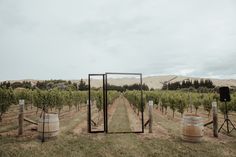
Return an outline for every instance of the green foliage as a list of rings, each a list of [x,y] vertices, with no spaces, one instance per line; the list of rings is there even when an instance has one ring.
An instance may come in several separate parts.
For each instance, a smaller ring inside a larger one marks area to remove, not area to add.
[[[47,110],[50,104],[49,100],[50,98],[48,93],[50,92],[46,91],[45,91],[37,89],[37,91],[36,89],[33,93],[33,101],[35,106],[39,108],[43,109],[44,106],[46,111]]]
[[[63,92],[64,100],[64,105],[65,105],[69,106],[69,110],[71,110],[71,108],[73,105],[73,96],[72,91],[63,91],[62,94]]]
[[[80,110],[80,105],[82,104],[86,104],[87,98],[87,92],[75,91],[73,92],[72,93],[72,102],[74,106],[75,106],[77,111]]]
[[[212,107],[213,97],[210,96],[212,95],[205,95],[202,101],[202,102],[204,108],[204,110],[208,112],[208,118],[210,116],[210,112]]]
[[[86,103],[87,99],[87,92],[75,91],[62,91],[56,88],[49,91],[45,91],[37,89],[32,92],[34,105],[39,108],[42,108],[44,104],[47,110],[48,109],[50,108],[51,110],[54,108],[59,110],[59,113],[63,107],[64,106],[69,106],[69,110],[71,109],[73,105],[77,108],[75,109],[78,110],[79,105],[83,103]]]
[[[0,88],[0,121],[2,121],[2,116],[6,111],[7,113],[7,111],[11,105],[11,104],[15,102],[14,94],[12,89],[10,89]]]
[[[167,109],[170,104],[171,97],[170,96],[167,92],[156,91],[155,93],[156,93],[156,98],[152,98],[154,99],[156,104],[160,107],[160,109],[162,112],[163,114],[165,109],[165,114],[167,114]],[[149,95],[151,95],[153,96],[154,94],[151,94],[151,90],[149,93]]]
[[[132,106],[133,106],[134,111],[136,112],[136,108],[138,111],[138,115],[142,110],[141,96],[141,92],[139,91],[126,91],[124,94],[124,95]],[[144,109],[144,105],[143,103],[143,107]]]
[[[54,108],[56,108],[60,111],[63,107],[64,102],[64,98],[62,92],[57,89],[55,89],[51,90],[48,94],[49,94],[49,101],[48,105],[49,105],[51,109]]]
[[[88,90],[88,84],[87,86],[85,81],[82,80],[84,79],[81,79],[79,83],[78,88],[81,92],[82,91]]]
[[[146,102],[145,100],[146,104],[148,101],[153,101],[154,104],[158,105],[160,97],[161,96],[159,92],[148,91],[146,92],[145,93],[145,98]]]
[[[177,93],[173,93],[169,96],[168,101],[169,103],[166,102],[167,105],[168,103],[170,108],[173,112],[173,116],[174,118],[174,114],[176,110],[183,115],[185,109],[187,105],[188,97],[188,95],[185,95]]]
[[[28,106],[29,105],[31,104],[32,106],[33,100],[33,94],[32,90],[23,88],[19,88],[14,90],[15,98],[15,104],[18,104],[18,101],[22,99],[26,100],[25,101],[25,106],[26,110]]]
[[[115,99],[117,99],[120,95],[120,93],[116,91],[112,90],[111,90],[109,91],[108,92],[108,98],[107,96],[108,100],[108,105],[113,103]]]
[[[162,113],[169,108],[171,109],[173,113],[173,118],[176,110],[177,111],[183,115],[184,111],[189,107],[193,105],[196,111],[196,115],[198,110],[201,105],[202,105],[205,111],[207,111],[209,116],[211,109],[211,105],[213,101],[217,101],[220,106],[221,111],[222,110],[223,113],[224,109],[224,105],[220,104],[219,101],[219,94],[217,93],[199,93],[187,91],[166,91],[161,90],[157,91],[148,91],[144,93],[146,97],[147,101],[150,100],[154,100],[155,102],[159,102],[160,108],[161,106]],[[230,103],[228,103],[228,104],[230,111],[235,111],[236,101],[236,94],[232,94],[231,97],[232,99]]]
[[[51,109],[56,109],[60,112],[64,105],[71,107],[74,106],[78,111],[81,104],[86,104],[88,98],[88,94],[86,91],[62,90],[59,88],[55,88],[48,90],[41,90],[39,89],[33,90],[22,88],[18,88],[13,91],[11,88],[7,89],[5,87],[0,89],[0,119],[9,108],[11,104],[18,104],[19,99],[24,99],[26,108],[28,104],[32,104],[38,108],[42,108],[44,105],[46,110]],[[219,93],[200,93],[185,91],[165,91],[157,90],[155,91],[143,91],[143,103],[145,104],[150,100],[154,101],[154,104],[159,104],[161,108],[163,113],[166,113],[168,108],[172,110],[174,118],[174,115],[177,110],[182,115],[187,107],[191,104],[195,107],[196,111],[196,115],[201,104],[206,112],[207,111],[209,116],[211,109],[211,105],[212,101],[218,101],[219,108],[224,114],[225,104],[219,102]],[[128,100],[132,106],[135,112],[139,113],[142,109],[141,99],[141,91],[127,91],[123,94]],[[92,100],[100,112],[103,107],[103,94],[101,90],[91,90],[91,96]],[[107,99],[108,97],[108,105],[112,104],[116,98],[120,96],[120,92],[109,89]],[[236,111],[236,93],[231,94],[231,101],[227,103],[229,111]],[[69,86],[73,83],[68,82]],[[6,82],[3,86],[7,86]]]
[[[231,100],[230,104],[231,108],[232,111],[236,111],[236,95],[234,95]]]
[[[95,98],[96,100],[96,105],[99,111],[101,111],[103,107],[103,93],[100,91],[99,90],[96,94]]]
[[[202,104],[202,95],[198,95],[194,94],[192,98],[192,102],[195,109],[195,113],[196,115],[199,108]]]
[[[164,108],[165,110],[165,114],[167,114],[167,109],[169,105],[169,97],[167,93],[163,93],[160,98],[161,103],[160,103],[162,111],[163,114],[164,112]]]
[[[177,104],[176,98],[174,96],[170,96],[169,99],[169,106],[172,111],[173,114],[172,115],[174,119],[174,116],[176,110],[176,105],[177,107],[176,103]]]
[[[177,107],[178,111],[181,115],[182,117],[184,112],[184,111],[187,105],[187,97],[186,99],[185,95],[180,95],[176,97],[177,101]]]

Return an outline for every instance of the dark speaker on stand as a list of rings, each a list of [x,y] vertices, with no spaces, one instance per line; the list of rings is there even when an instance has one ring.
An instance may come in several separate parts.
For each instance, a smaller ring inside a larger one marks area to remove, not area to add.
[[[220,128],[219,128],[218,132],[220,132],[221,129],[225,130],[228,134],[232,132],[235,129],[236,130],[235,126],[233,124],[229,118],[228,117],[228,110],[227,101],[228,103],[231,99],[230,98],[230,92],[229,87],[220,87],[219,90],[220,97],[220,101],[225,103],[225,110],[224,117],[224,121]],[[227,125],[226,128],[227,129],[226,131],[223,127],[225,123]],[[232,128],[230,131],[229,124],[231,124]]]
[[[220,87],[219,89],[220,97],[220,101],[223,102],[228,102],[232,99],[230,99],[230,94],[229,87]]]

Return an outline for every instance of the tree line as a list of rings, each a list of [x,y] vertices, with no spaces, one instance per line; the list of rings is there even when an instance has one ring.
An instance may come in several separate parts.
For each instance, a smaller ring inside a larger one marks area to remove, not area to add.
[[[200,81],[198,80],[184,80],[181,82],[179,81],[171,83],[165,84],[163,85],[162,89],[165,90],[167,89],[170,90],[187,89],[190,88],[198,90],[203,88],[210,89],[214,89],[215,87],[215,86],[211,80],[207,79],[201,79]]]
[[[108,84],[108,90],[115,90],[120,92],[131,91],[135,90],[139,90],[141,89],[141,85],[136,83],[135,84],[129,85],[125,85],[121,86],[113,85]],[[149,90],[149,88],[146,84],[142,84],[142,90],[147,91]]]
[[[50,90],[56,88],[60,89],[61,90],[65,90],[69,91],[70,90],[75,91],[77,90],[84,91],[88,90],[88,86],[84,80],[82,79],[78,82],[80,83],[72,83],[71,81],[59,80],[53,80],[37,81],[35,85],[33,85],[30,81],[26,81],[20,82],[19,81],[11,83],[10,81],[5,81],[0,83],[0,88],[4,88],[8,89],[10,88],[14,89],[19,88],[31,89]],[[140,84],[136,84],[120,86],[112,85],[108,84],[108,89],[111,90],[115,90],[121,92],[123,92],[127,90],[140,90],[141,87]],[[143,90],[149,90],[149,87],[145,84],[143,84],[142,87]],[[94,88],[94,86],[92,89],[98,90],[101,88]]]
[[[72,83],[72,81],[60,80],[51,80],[37,81],[36,84],[32,84],[32,82],[30,81],[21,81],[23,82],[17,81],[12,83],[9,81],[5,81],[0,83],[0,88],[4,88],[8,89],[12,88],[13,89],[19,88],[32,89],[49,90],[56,88],[63,90],[73,90],[71,91],[79,90],[84,91],[82,90],[87,90],[88,87],[83,79],[81,79],[79,83]]]

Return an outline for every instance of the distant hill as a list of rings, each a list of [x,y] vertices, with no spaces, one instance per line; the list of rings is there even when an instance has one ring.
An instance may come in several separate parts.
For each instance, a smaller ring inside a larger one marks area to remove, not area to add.
[[[169,80],[174,77],[176,76],[174,75],[167,75],[163,76],[151,76],[143,77],[143,83],[144,83],[150,87],[148,88],[160,89],[162,88],[162,84],[160,82],[168,81]],[[124,78],[109,78],[108,83],[114,85],[126,85],[124,84],[130,85],[135,83],[139,83],[139,79],[134,77],[126,77]],[[209,78],[216,86],[232,86],[236,87],[236,79],[213,79]],[[177,77],[177,78],[170,82],[172,82],[181,81],[185,79],[196,80],[200,80],[201,78],[194,77],[178,76]],[[96,79],[92,79],[91,84],[92,86],[97,87],[102,86],[102,80]],[[21,82],[25,81],[29,81],[32,82],[33,86],[38,81],[42,81],[40,80],[36,80],[28,79],[26,80],[10,80],[11,83],[18,81]],[[78,80],[71,80],[71,82],[79,83],[80,79]],[[84,79],[85,82],[87,82],[87,79]],[[207,79],[208,78],[203,78],[203,79]]]
[[[160,82],[168,81],[169,80],[176,76],[174,75],[166,75],[164,76],[153,76],[143,77],[143,83],[144,83],[150,87],[148,88],[160,89],[162,88],[162,84]],[[137,78],[112,78],[108,80],[109,85],[110,84],[117,85],[122,85],[126,84],[131,85],[129,84],[139,83],[139,79]],[[211,79],[209,78],[213,82],[215,86],[236,86],[236,79]],[[181,81],[186,79],[195,80],[200,80],[201,78],[192,77],[178,76],[177,77],[177,78],[170,82],[172,82]],[[102,81],[100,80],[92,80],[92,82],[93,86],[97,87],[102,85]],[[207,79],[208,78],[203,78],[203,79]],[[86,82],[88,81],[86,80],[85,80]]]

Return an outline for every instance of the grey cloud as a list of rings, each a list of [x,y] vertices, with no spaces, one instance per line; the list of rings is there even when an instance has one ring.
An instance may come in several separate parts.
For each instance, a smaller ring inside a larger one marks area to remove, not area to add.
[[[107,0],[97,1],[50,1],[0,1],[0,55],[1,59],[0,66],[1,73],[0,80],[29,78],[46,79],[52,78],[73,79],[84,77],[89,73],[101,73],[107,71],[142,72],[146,75],[155,74],[174,74],[200,76],[225,76],[235,78],[236,71],[234,69],[235,65],[236,37],[236,5],[235,1],[189,1],[185,0],[177,1],[158,1],[154,0],[140,1],[135,0],[111,1]],[[7,71],[5,67],[9,67]]]

